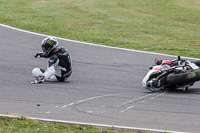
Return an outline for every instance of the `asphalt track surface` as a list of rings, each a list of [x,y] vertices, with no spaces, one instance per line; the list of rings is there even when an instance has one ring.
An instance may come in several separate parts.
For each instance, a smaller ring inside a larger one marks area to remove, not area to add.
[[[121,126],[163,130],[186,132],[200,132],[200,84],[196,83],[188,92],[183,92],[179,90],[175,91],[166,91],[155,93],[151,93],[147,90],[143,89],[141,82],[148,70],[148,67],[153,64],[155,58],[162,59],[172,59],[175,57],[150,53],[112,48],[108,47],[101,47],[97,45],[91,45],[63,39],[59,39],[60,46],[67,48],[70,52],[73,63],[73,72],[71,77],[66,82],[56,83],[30,84],[33,79],[31,72],[33,68],[37,67],[42,68],[46,68],[47,63],[47,59],[40,58],[36,59],[33,56],[35,53],[41,51],[40,44],[44,36],[32,34],[11,29],[0,25],[0,32],[1,42],[0,47],[1,52],[0,61],[0,114],[7,114],[40,118],[79,122]]]

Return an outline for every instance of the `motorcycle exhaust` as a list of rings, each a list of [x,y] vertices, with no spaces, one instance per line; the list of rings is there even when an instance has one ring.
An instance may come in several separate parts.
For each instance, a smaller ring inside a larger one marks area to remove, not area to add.
[[[148,81],[146,85],[148,88],[152,88],[153,86],[153,81],[151,80],[152,81]]]

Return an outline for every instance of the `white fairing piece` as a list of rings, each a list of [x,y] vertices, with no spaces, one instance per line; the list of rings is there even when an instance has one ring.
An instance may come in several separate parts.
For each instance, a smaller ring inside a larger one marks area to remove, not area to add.
[[[199,67],[193,63],[189,62],[189,66],[193,69],[199,69]]]
[[[151,74],[157,70],[150,70],[144,78],[142,82],[142,84],[145,89],[149,89],[146,84],[149,79]]]
[[[152,79],[149,79],[152,73],[153,75],[153,73],[158,71],[154,70],[150,70],[144,78],[142,82],[142,84],[144,88],[149,90],[153,92],[156,92],[162,89],[160,88],[148,87],[147,84],[149,81],[150,83]]]

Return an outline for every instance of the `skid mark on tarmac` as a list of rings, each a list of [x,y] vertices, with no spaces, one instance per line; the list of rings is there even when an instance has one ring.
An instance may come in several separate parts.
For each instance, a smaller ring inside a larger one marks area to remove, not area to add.
[[[126,108],[119,112],[123,113],[128,110],[132,109],[132,108],[136,107],[135,103],[141,101],[141,104],[148,102],[149,100],[153,100],[165,94],[168,91],[165,91],[160,93],[160,92],[148,94],[131,100],[129,100],[121,104],[116,106],[118,108],[123,107],[121,108]],[[120,95],[124,94],[128,94],[126,93],[118,93],[114,94],[110,94],[97,96],[87,98],[73,102],[70,103],[65,105],[59,106],[55,106],[55,109],[62,109],[74,106],[78,104],[79,104],[89,101],[93,101],[93,100],[107,97]],[[52,111],[47,111],[44,113],[48,114]],[[89,110],[91,111],[86,112],[88,113],[92,113],[94,111]],[[127,108],[127,106],[129,103],[130,105]]]
[[[117,107],[124,106],[125,106],[125,105],[130,103],[144,98],[150,96],[154,94],[149,94],[141,97],[139,97],[135,99],[133,99],[123,103],[122,105],[117,105]]]
[[[160,94],[154,96],[153,94],[149,94],[135,99],[131,100],[130,100],[127,102],[126,102],[122,105],[121,106],[125,106],[126,104],[138,101],[147,97],[151,96],[153,97],[147,98],[147,99],[142,101],[141,104],[142,104],[149,101],[150,100],[152,100],[160,96],[164,95],[167,91],[165,91]],[[131,109],[135,107],[135,105],[132,105],[130,106],[125,109],[121,111],[121,113],[125,113],[124,112]],[[120,105],[117,106],[119,107]],[[156,92],[155,94],[157,94]]]
[[[114,96],[124,94],[128,94],[126,93],[118,93],[114,94],[110,94],[97,96],[87,98],[77,101],[64,105],[60,107],[61,106],[56,106],[54,107],[58,109],[59,108],[63,109],[64,108],[70,107],[74,105],[82,103],[88,101],[96,99],[101,98],[112,96]],[[48,114],[52,111],[47,111],[44,113]],[[91,110],[90,113],[92,112]]]

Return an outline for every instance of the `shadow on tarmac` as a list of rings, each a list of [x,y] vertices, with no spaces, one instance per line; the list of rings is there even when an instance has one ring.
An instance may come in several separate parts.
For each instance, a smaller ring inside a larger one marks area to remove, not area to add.
[[[180,90],[179,89],[175,90],[168,90],[167,93],[170,94],[168,93],[175,94],[186,94],[184,95],[191,94],[200,94],[200,88],[190,88],[186,91]]]

